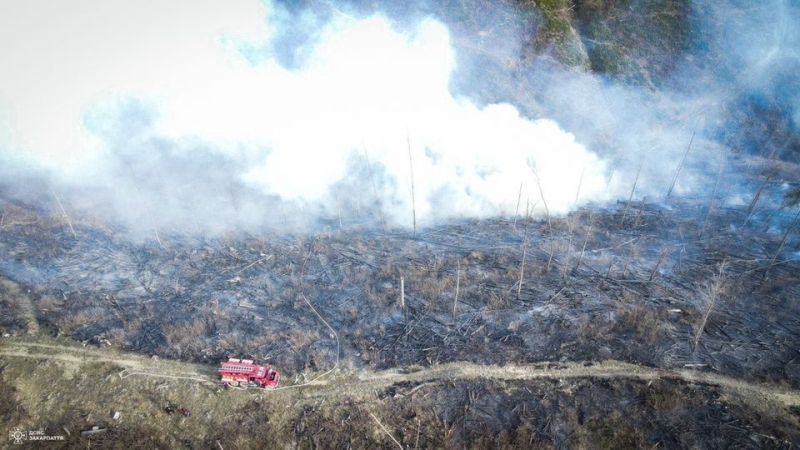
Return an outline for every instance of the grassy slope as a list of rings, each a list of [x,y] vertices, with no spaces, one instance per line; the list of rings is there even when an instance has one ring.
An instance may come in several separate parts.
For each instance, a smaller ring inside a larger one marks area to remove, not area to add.
[[[187,439],[199,448],[258,448],[283,442],[287,447],[358,448],[392,447],[392,437],[406,447],[433,448],[470,447],[517,448],[524,447],[595,446],[599,448],[669,446],[728,446],[734,443],[778,448],[798,443],[796,410],[800,397],[787,391],[777,397],[753,384],[741,390],[725,381],[722,385],[702,382],[704,374],[692,373],[670,375],[623,364],[575,365],[544,364],[529,368],[448,365],[404,373],[338,371],[320,384],[293,389],[287,379],[282,390],[224,390],[214,384],[214,367],[156,360],[107,348],[83,347],[72,342],[36,334],[0,341],[0,422],[64,437],[66,441],[34,448],[85,448],[89,444],[118,448],[178,448]],[[163,409],[168,403],[192,408],[192,417],[167,414]],[[92,437],[80,437],[80,431],[98,425],[108,430]],[[160,377],[136,375],[137,371],[151,373]],[[699,381],[682,381],[682,376]]]

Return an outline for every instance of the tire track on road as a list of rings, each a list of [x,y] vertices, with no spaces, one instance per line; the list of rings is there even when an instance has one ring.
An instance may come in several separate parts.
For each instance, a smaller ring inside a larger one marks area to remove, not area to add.
[[[330,378],[317,380],[311,384],[287,385],[282,388],[314,387],[324,394],[326,389],[334,389],[341,395],[342,385],[354,385],[348,379],[357,381],[358,391],[365,392],[403,382],[429,383],[440,381],[467,381],[480,379],[518,381],[542,379],[561,380],[585,378],[628,379],[647,381],[670,380],[717,386],[728,392],[736,393],[748,403],[762,406],[766,403],[776,403],[786,407],[800,407],[800,391],[772,384],[746,381],[715,373],[681,369],[666,369],[654,368],[613,360],[596,362],[575,362],[559,363],[543,362],[525,365],[510,364],[502,366],[457,362],[441,364],[412,371],[401,371],[397,369],[378,371],[363,369],[351,372],[341,371],[331,374]],[[215,382],[216,368],[178,361],[157,359],[94,348],[44,344],[4,338],[0,343],[0,357],[28,358],[58,360],[76,364],[101,363],[112,363],[124,368],[120,374],[175,378],[181,378],[202,382]]]

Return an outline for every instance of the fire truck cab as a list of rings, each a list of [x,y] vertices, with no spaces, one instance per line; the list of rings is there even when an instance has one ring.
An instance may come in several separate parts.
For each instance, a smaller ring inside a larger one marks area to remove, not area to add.
[[[273,388],[277,386],[280,378],[278,371],[272,368],[269,364],[262,366],[255,364],[253,360],[230,358],[228,361],[222,362],[218,371],[221,377],[220,384],[225,385],[237,386],[244,385],[254,385],[266,388]]]

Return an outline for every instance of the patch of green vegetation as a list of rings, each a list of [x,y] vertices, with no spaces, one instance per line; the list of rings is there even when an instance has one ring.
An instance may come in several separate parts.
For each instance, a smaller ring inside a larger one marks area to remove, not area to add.
[[[562,64],[572,67],[583,69],[589,69],[589,59],[583,44],[577,31],[574,27],[571,1],[563,0],[540,0],[535,2],[526,2],[522,4],[523,10],[533,10],[538,12],[540,28],[533,43],[533,51],[537,53],[547,52]]]
[[[633,60],[626,50],[625,46],[615,41],[614,34],[607,24],[602,23],[592,24],[590,33],[591,39],[590,51],[588,53],[591,64],[592,70],[602,73],[614,76],[628,76],[633,73],[636,73],[638,69]]]
[[[576,2],[575,9],[576,22],[586,46],[592,70],[633,84],[648,85],[657,85],[669,75],[674,68],[680,55],[688,49],[691,43],[690,6],[688,0],[647,0],[636,2],[629,1],[590,0]]]
[[[565,66],[584,71],[593,71],[632,84],[657,87],[667,79],[685,53],[698,45],[698,38],[692,27],[693,14],[690,0],[515,0],[515,9],[487,0],[460,0],[446,3],[432,9],[455,28],[455,33],[473,36],[479,33],[491,33],[493,27],[508,31],[513,30],[528,41],[521,61],[534,59],[538,56],[550,57]],[[478,55],[486,59],[480,63],[485,68],[492,66],[491,55]],[[490,84],[502,76],[485,74],[485,81]],[[479,48],[477,52],[490,52],[491,48]]]
[[[535,3],[543,13],[547,21],[546,25],[546,29],[554,35],[564,34],[570,32],[572,28],[571,21],[568,12],[570,8],[570,2],[566,0],[540,0]]]

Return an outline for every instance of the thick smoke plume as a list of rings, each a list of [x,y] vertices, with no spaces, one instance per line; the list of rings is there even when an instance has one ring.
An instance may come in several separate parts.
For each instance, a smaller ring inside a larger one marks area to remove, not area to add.
[[[0,81],[0,184],[7,192],[52,203],[57,195],[67,212],[86,217],[100,217],[134,232],[218,233],[232,230],[295,229],[322,223],[402,226],[425,225],[461,218],[521,214],[563,214],[578,206],[629,197],[635,179],[637,196],[665,196],[679,165],[683,165],[674,192],[686,193],[709,182],[703,178],[720,164],[724,153],[707,139],[729,125],[718,120],[724,89],[692,90],[697,85],[743,86],[733,73],[710,76],[708,68],[685,63],[677,72],[694,82],[675,81],[675,87],[659,93],[613,84],[597,76],[561,69],[542,59],[515,76],[521,86],[537,93],[528,99],[519,88],[521,102],[491,101],[471,94],[472,82],[480,84],[482,67],[466,56],[470,49],[490,49],[495,62],[519,57],[522,35],[488,23],[477,37],[454,37],[446,24],[421,12],[425,5],[387,15],[313,1],[309,9],[272,2],[98,2],[77,0],[69,3],[30,2],[3,5],[0,22],[0,58],[5,62]],[[769,55],[737,53],[746,46],[707,37],[713,51],[739,55],[742,61],[724,60],[727,70],[740,63],[775,73],[787,58],[797,64],[793,19],[786,19],[779,39],[760,42],[774,47]],[[748,92],[769,92],[792,75],[778,71],[777,78],[740,87]],[[785,106],[798,126],[796,87]]]

